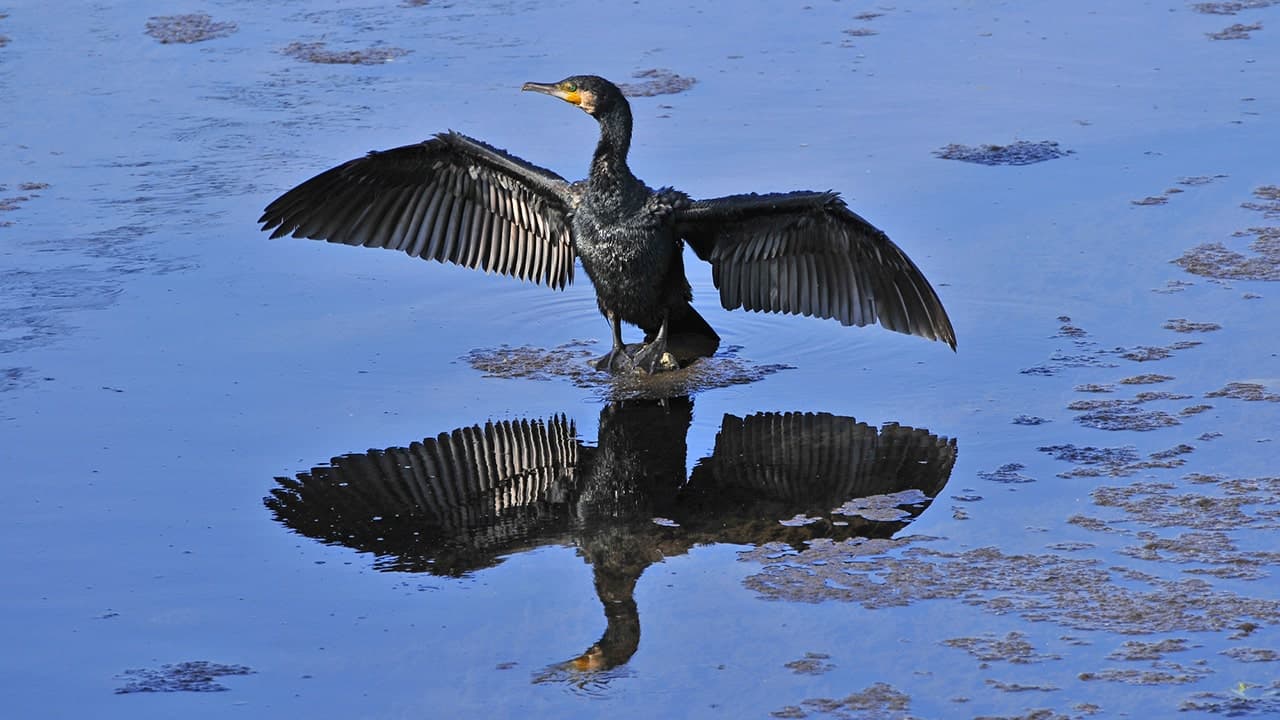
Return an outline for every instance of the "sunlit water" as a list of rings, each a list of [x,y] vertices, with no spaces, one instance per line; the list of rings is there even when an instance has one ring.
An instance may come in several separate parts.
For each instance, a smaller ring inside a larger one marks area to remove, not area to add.
[[[969,8],[933,2],[887,9],[838,3],[759,9],[720,4],[214,2],[196,9],[236,28],[200,43],[163,43],[146,34],[148,19],[186,10],[158,3],[57,5],[20,0],[0,8],[0,187],[0,474],[12,514],[0,530],[5,559],[0,687],[13,717],[755,717],[819,717],[1146,716],[1280,713],[1276,450],[1280,388],[1276,283],[1196,276],[1169,262],[1207,241],[1250,255],[1244,231],[1278,224],[1264,188],[1280,184],[1275,88],[1280,87],[1279,7],[1207,15],[1186,3]],[[791,366],[753,383],[707,388],[638,416],[607,407],[600,386],[484,375],[464,357],[505,344],[545,350],[608,336],[585,281],[561,293],[397,255],[295,240],[268,241],[254,223],[265,202],[308,176],[352,156],[456,128],[576,179],[590,159],[594,124],[571,108],[517,91],[521,83],[588,71],[620,80],[652,67],[698,78],[691,91],[637,99],[633,169],[653,185],[672,184],[695,195],[832,187],[904,247],[936,286],[956,325],[960,351],[873,328],[719,310],[708,268],[689,258],[697,305],[746,367]],[[512,536],[450,572],[429,561],[486,524],[408,524],[408,545],[369,527],[393,516],[342,499],[312,511],[334,535],[284,519],[263,500],[339,456],[400,448],[491,422],[556,422],[573,425],[551,494],[507,517]],[[827,413],[877,430],[896,422],[956,442],[944,484],[862,510],[900,517],[868,529],[829,514],[848,497],[775,496],[751,523],[697,497],[735,419],[769,413]],[[1074,154],[1037,165],[993,167],[935,158],[947,144],[1004,144],[1051,139]],[[326,52],[409,50],[382,65],[314,64],[280,52],[292,43],[326,42]],[[1199,340],[1156,361],[1125,359],[1141,346],[1166,348]],[[623,447],[640,460],[616,473],[600,460]],[[1222,328],[1186,334],[1163,327],[1177,317]],[[117,694],[141,679],[162,692]],[[1169,378],[1149,385],[1120,382],[1145,373]],[[1237,22],[1239,39],[1209,38]],[[1150,432],[1099,426],[1157,424]]]

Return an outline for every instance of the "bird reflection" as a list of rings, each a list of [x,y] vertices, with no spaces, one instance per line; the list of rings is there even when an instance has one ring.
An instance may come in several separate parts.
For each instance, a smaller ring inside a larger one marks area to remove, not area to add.
[[[895,423],[876,428],[850,418],[822,413],[759,413],[743,418],[725,414],[712,453],[686,472],[687,442],[694,404],[690,398],[616,401],[602,409],[596,446],[584,444],[567,417],[493,422],[461,429],[403,447],[342,456],[293,478],[280,478],[265,503],[277,520],[302,535],[374,554],[377,569],[456,577],[499,564],[505,556],[549,544],[574,545],[593,569],[595,588],[608,621],[603,636],[580,656],[549,668],[538,680],[568,679],[575,682],[626,664],[640,645],[640,621],[633,590],[648,565],[706,543],[760,544],[779,540],[797,547],[814,538],[890,537],[923,511],[946,484],[956,457],[956,441]]]

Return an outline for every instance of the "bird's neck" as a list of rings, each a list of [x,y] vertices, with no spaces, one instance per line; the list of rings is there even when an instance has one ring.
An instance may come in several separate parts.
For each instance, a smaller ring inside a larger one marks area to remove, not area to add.
[[[600,131],[600,139],[593,157],[589,178],[592,186],[602,190],[637,182],[626,161],[631,139],[632,127],[632,117],[629,107],[623,103],[599,118]]]

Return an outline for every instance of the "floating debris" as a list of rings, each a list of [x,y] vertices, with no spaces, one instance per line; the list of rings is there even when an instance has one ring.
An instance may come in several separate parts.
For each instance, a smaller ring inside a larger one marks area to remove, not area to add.
[[[738,554],[741,560],[762,563],[764,568],[744,580],[744,585],[764,598],[804,602],[840,601],[856,603],[868,609],[910,606],[920,601],[956,600],[998,615],[1016,614],[1029,621],[1046,621],[1081,630],[1099,630],[1126,635],[1222,631],[1249,622],[1268,624],[1280,622],[1280,600],[1248,597],[1217,589],[1201,579],[1168,579],[1117,571],[1095,560],[1051,554],[1007,553],[992,546],[950,553],[920,545],[935,539],[915,536],[896,540],[857,540],[842,542],[812,542],[801,552],[775,542]]]
[[[1230,0],[1223,2],[1199,2],[1192,5],[1193,10],[1202,14],[1219,15],[1236,15],[1240,10],[1266,8],[1276,4],[1279,0]]]
[[[1202,244],[1187,251],[1180,257],[1172,261],[1190,273],[1220,279],[1265,280],[1273,281],[1280,280],[1280,226],[1260,226],[1234,232],[1233,237],[1253,237],[1250,248],[1255,255],[1249,256],[1228,248],[1225,244],[1218,242]],[[1253,194],[1257,201],[1242,202],[1241,207],[1261,213],[1267,219],[1280,219],[1280,186],[1265,185],[1254,189]]]
[[[158,669],[132,669],[124,671],[120,677],[129,679],[127,684],[115,690],[115,694],[125,694],[147,692],[223,692],[229,689],[217,681],[219,677],[254,674],[254,670],[246,666],[238,665],[226,665],[204,661],[191,661],[175,664],[164,664]]]
[[[1198,681],[1211,674],[1211,670],[1201,666],[1187,666],[1176,663],[1156,663],[1159,669],[1143,670],[1126,668],[1120,669],[1108,669],[1096,672],[1083,672],[1078,675],[1078,679],[1085,681],[1100,680],[1118,682],[1133,685],[1153,685],[1186,684]]]
[[[1062,478],[1111,476],[1116,477],[1130,476],[1146,469],[1164,469],[1182,466],[1186,461],[1180,457],[1195,450],[1189,445],[1181,444],[1170,449],[1149,454],[1147,460],[1140,459],[1135,447],[1129,446],[1103,448],[1067,444],[1038,447],[1038,451],[1050,454],[1057,460],[1069,462],[1080,467],[1057,475]]]
[[[1037,416],[1027,415],[1023,414],[1014,417],[1011,422],[1016,425],[1035,426],[1045,424],[1051,422],[1050,420]]]
[[[958,144],[950,144],[932,153],[939,158],[995,166],[1005,165],[1014,166],[1034,164],[1071,155],[1074,151],[1061,149],[1058,143],[1053,141],[1030,142],[1026,141],[1017,141],[1008,145],[991,145],[970,146]]]
[[[1153,288],[1152,292],[1163,294],[1171,294],[1184,291],[1188,287],[1192,287],[1195,283],[1179,280],[1168,280],[1164,288]]]
[[[163,44],[190,44],[229,36],[238,30],[235,22],[215,22],[210,15],[202,13],[165,16],[154,16],[148,19],[145,33]]]
[[[1204,397],[1211,398],[1228,398],[1254,402],[1259,401],[1280,402],[1280,394],[1269,393],[1263,384],[1242,382],[1230,382],[1220,390],[1208,392]]]
[[[1211,322],[1193,322],[1189,321],[1184,318],[1175,318],[1166,322],[1162,327],[1166,329],[1181,333],[1206,332],[1210,332],[1220,330],[1222,326],[1220,324]]]
[[[1263,648],[1241,647],[1236,647],[1221,651],[1221,654],[1241,662],[1271,662],[1280,661],[1280,653],[1273,649]]]
[[[977,474],[980,479],[996,482],[1010,484],[1019,484],[1035,482],[1034,478],[1027,477],[1019,472],[1026,469],[1024,464],[1016,463],[1009,463],[999,467],[993,471],[978,471]]]
[[[856,28],[847,29],[843,31],[844,34],[853,37],[864,37],[878,35],[878,31],[864,27]]]
[[[832,670],[837,666],[826,661],[831,657],[827,654],[810,652],[806,652],[804,658],[786,663],[784,666],[799,675],[822,675]]]
[[[661,95],[681,93],[693,87],[697,82],[696,78],[682,76],[668,69],[655,68],[634,72],[631,77],[642,81],[637,83],[619,83],[619,87],[625,95],[632,97],[648,97]]]
[[[909,720],[910,697],[885,683],[879,682],[842,699],[820,698],[804,700],[800,706],[786,706],[770,713],[773,718],[806,718],[810,712],[834,715],[839,718],[874,718],[878,720]]]
[[[1049,653],[1039,653],[1026,638],[1026,634],[1016,631],[1011,631],[1002,638],[989,635],[979,637],[966,637],[943,640],[941,644],[950,647],[963,649],[982,662],[980,668],[986,668],[992,662],[1007,662],[1013,664],[1032,664],[1061,659],[1060,655]]]
[[[1280,527],[1280,477],[1231,479],[1214,476],[1197,476],[1201,484],[1221,493],[1214,495],[1191,492],[1179,494],[1174,492],[1176,486],[1162,482],[1139,482],[1120,487],[1102,486],[1091,492],[1097,506],[1121,509],[1129,516],[1120,522],[1139,522],[1152,527],[1181,527],[1202,531],[1231,532],[1246,527],[1265,529]]]
[[[1129,377],[1120,380],[1118,383],[1128,385],[1155,384],[1167,382],[1176,379],[1172,376],[1148,373]]]
[[[1146,206],[1163,205],[1168,202],[1167,196],[1163,195],[1159,196],[1148,196],[1139,200],[1130,200],[1131,204],[1139,206]]]
[[[1246,25],[1238,23],[1229,26],[1220,31],[1204,33],[1212,40],[1231,40],[1250,39],[1252,31],[1257,31],[1262,29],[1263,25],[1259,22]]]
[[[376,65],[391,62],[400,57],[407,55],[410,51],[402,48],[374,46],[361,50],[336,51],[327,49],[327,42],[293,42],[281,50],[282,54],[301,61],[320,64]]]
[[[1198,692],[1179,706],[1180,711],[1191,711],[1196,710],[1233,717],[1257,716],[1273,718],[1280,715],[1280,679],[1266,686],[1241,681],[1230,693],[1212,692]],[[1254,693],[1259,687],[1263,690]]]
[[[851,517],[860,517],[867,521],[888,523],[908,521],[917,514],[921,505],[927,506],[931,501],[930,497],[918,489],[913,488],[894,493],[867,496],[851,499],[832,511],[833,514]],[[817,521],[822,519],[813,517],[812,521]],[[916,508],[916,512],[912,512],[909,508]]]
[[[1163,411],[1143,409],[1141,405],[1154,400],[1163,400],[1186,399],[1191,396],[1168,393],[1149,393],[1140,393],[1132,399],[1100,399],[1075,401],[1066,406],[1070,410],[1084,413],[1075,418],[1077,422],[1088,427],[1112,431],[1123,430],[1146,431],[1181,424],[1177,418]]]

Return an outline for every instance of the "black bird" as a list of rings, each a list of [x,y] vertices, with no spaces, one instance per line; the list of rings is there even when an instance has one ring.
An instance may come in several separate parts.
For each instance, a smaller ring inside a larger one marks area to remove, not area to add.
[[[604,671],[625,664],[640,646],[641,624],[634,591],[647,566],[702,545],[722,543],[745,545],[784,542],[799,550],[815,539],[890,538],[923,512],[946,485],[957,456],[957,441],[893,422],[877,428],[850,417],[821,413],[756,413],[742,417],[724,414],[712,448],[688,471],[693,401],[689,397],[614,402],[601,409],[596,442],[584,441],[569,418],[506,420],[461,428],[400,447],[341,456],[292,478],[280,477],[264,502],[278,522],[306,537],[376,555],[376,570],[460,577],[500,564],[507,557],[547,545],[574,546],[593,570],[595,588],[608,622],[603,636],[584,653],[538,677],[551,681],[579,671]]]
[[[884,233],[848,209],[837,193],[804,191],[695,200],[672,188],[652,189],[634,176],[626,162],[632,134],[632,112],[620,88],[598,76],[572,76],[554,84],[524,83],[523,90],[545,93],[575,105],[599,121],[600,135],[587,180],[575,182],[452,130],[420,143],[368,154],[330,169],[292,189],[268,205],[260,220],[274,238],[286,235],[406,251],[410,255],[504,274],[562,289],[572,280],[575,255],[580,259],[596,290],[599,307],[612,326],[612,350],[596,362],[597,369],[653,371],[714,354],[720,338],[690,304],[692,293],[683,268],[683,241],[710,264],[723,307],[814,316],[859,326],[877,322],[891,330],[956,344],[953,327],[936,293],[914,263]],[[638,325],[645,333],[644,346],[628,348],[622,338],[622,322]]]

